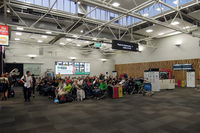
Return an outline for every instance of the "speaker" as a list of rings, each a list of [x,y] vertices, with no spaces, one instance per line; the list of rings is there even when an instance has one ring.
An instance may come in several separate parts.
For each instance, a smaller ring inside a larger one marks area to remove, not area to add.
[[[39,48],[39,55],[43,55],[44,53],[44,48]]]

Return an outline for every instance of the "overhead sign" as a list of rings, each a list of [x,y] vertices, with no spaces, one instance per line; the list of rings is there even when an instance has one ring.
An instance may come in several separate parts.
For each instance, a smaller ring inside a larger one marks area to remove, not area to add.
[[[191,70],[192,68],[192,64],[174,64],[173,67],[174,70]]]
[[[124,50],[129,51],[139,51],[139,49],[138,44],[129,42],[121,41],[117,40],[113,40],[112,43],[112,49]]]
[[[7,46],[8,46],[9,34],[9,27],[4,25],[0,25],[0,45]]]

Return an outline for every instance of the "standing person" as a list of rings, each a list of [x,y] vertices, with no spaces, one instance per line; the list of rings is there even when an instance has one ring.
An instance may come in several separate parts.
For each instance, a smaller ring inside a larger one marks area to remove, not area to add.
[[[8,96],[9,98],[11,94],[12,84],[13,80],[11,75],[8,73],[6,73],[6,77],[7,77],[9,82],[8,89]]]
[[[24,90],[23,88],[24,93],[24,97],[26,103],[27,101],[30,102],[31,90],[32,83],[32,79],[30,71],[28,71],[27,70],[26,75],[24,75],[21,79],[24,84]]]
[[[9,82],[7,77],[3,74],[2,75],[0,79],[1,92],[2,100],[7,100],[8,96],[8,90]]]
[[[33,95],[33,99],[35,96],[35,91],[36,81],[36,77],[35,79],[34,74],[32,74],[32,87]]]

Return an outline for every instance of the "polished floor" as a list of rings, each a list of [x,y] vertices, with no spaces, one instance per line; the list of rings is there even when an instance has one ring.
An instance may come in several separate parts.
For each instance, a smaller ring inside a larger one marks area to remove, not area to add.
[[[62,104],[55,104],[51,101],[48,101],[47,97],[38,96],[29,103],[23,103],[22,91],[19,89],[16,90],[16,97],[8,100],[9,101],[0,101],[0,133],[147,133],[200,133],[200,91],[189,89],[179,89],[167,91],[164,91],[157,93],[152,97],[137,95],[126,96],[121,99],[108,99],[97,101],[93,100],[89,100],[82,102],[77,102]]]

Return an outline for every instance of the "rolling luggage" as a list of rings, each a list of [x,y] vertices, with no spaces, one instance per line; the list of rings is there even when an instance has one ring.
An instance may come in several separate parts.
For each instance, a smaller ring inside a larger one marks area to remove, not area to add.
[[[119,86],[119,91],[118,89],[119,93],[119,98],[122,98],[123,96],[123,87],[121,86]]]
[[[118,87],[114,87],[113,90],[113,98],[115,99],[119,98],[119,88]]]

